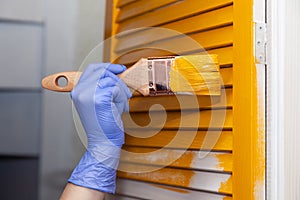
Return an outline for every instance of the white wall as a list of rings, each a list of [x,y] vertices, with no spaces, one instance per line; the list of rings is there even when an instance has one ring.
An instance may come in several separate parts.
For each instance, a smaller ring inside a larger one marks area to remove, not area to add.
[[[27,21],[36,22],[42,22],[43,20],[42,7],[42,0],[1,0],[0,3],[0,18],[4,19],[15,20]]]
[[[290,0],[286,2],[286,19],[285,28],[286,32],[285,51],[285,56],[284,91],[284,117],[285,115],[284,124],[284,163],[285,163],[284,167],[285,199],[293,200],[300,199],[300,144],[299,146],[300,138],[300,89],[299,85],[300,67],[300,26],[299,22],[300,18],[300,0]]]
[[[77,68],[92,48],[102,41],[103,35],[105,8],[105,0],[97,0],[45,0],[44,8],[46,29],[45,34],[45,75],[61,71],[73,70]],[[74,128],[71,109],[71,102],[69,94],[56,93],[47,91],[44,91],[43,106],[43,135],[41,143],[40,198],[42,200],[50,200],[58,198],[72,170],[76,165],[84,150],[82,145]]]
[[[39,143],[41,128],[41,99],[42,95],[40,87],[40,83],[43,66],[43,35],[44,27],[42,21],[41,1],[35,0],[1,0],[0,3],[0,112],[0,176],[3,181],[0,184],[0,199],[37,199],[38,175],[38,167],[40,154]]]
[[[268,20],[269,36],[268,34],[269,43],[268,52],[269,56],[268,60],[269,64],[268,69],[268,109],[267,116],[268,122],[267,143],[268,147],[267,164],[267,188],[268,199],[273,200],[295,200],[300,199],[300,147],[299,143],[300,139],[300,133],[299,135],[300,125],[299,121],[300,115],[300,87],[298,86],[299,80],[300,69],[299,65],[300,61],[300,42],[299,38],[300,32],[300,26],[299,22],[300,16],[300,4],[299,0],[282,1],[283,0],[268,0]]]

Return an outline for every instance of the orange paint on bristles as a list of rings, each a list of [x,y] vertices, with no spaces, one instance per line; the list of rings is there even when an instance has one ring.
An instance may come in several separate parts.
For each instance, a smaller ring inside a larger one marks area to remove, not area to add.
[[[189,55],[187,56],[181,56],[175,57],[170,73],[170,87],[172,91],[177,93],[182,92],[188,92],[193,93],[197,95],[202,95],[200,94],[208,93],[216,95],[220,95],[220,75],[218,62],[217,55]]]

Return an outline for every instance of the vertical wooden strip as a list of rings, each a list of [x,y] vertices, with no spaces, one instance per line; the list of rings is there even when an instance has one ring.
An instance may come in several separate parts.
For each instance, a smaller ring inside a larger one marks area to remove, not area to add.
[[[116,45],[116,40],[115,35],[117,34],[117,30],[119,26],[119,25],[116,21],[119,11],[118,6],[120,4],[121,0],[112,0],[112,4],[110,5],[112,8],[111,27],[111,38],[109,42],[110,43],[109,56],[109,61],[112,62],[114,61],[114,58],[111,57],[113,57]]]
[[[244,199],[250,200],[255,199],[255,192],[258,188],[255,188],[255,183],[259,178],[256,173],[256,169],[263,168],[264,160],[262,162],[257,152],[263,147],[257,142],[260,134],[258,124],[258,112],[257,89],[256,70],[253,45],[254,40],[253,7],[253,0],[234,0],[234,42],[233,47],[234,51],[233,62],[233,73],[234,79],[233,86],[233,103],[234,107],[233,114],[234,115],[233,122],[233,163],[233,195],[234,199]]]
[[[110,41],[106,39],[108,39],[111,38],[113,29],[112,16],[113,18],[113,0],[106,0],[106,13],[105,24],[105,28],[104,39],[109,42],[105,42],[104,44],[103,55],[103,61],[105,62],[109,62],[110,60],[110,50],[112,46],[111,45]]]

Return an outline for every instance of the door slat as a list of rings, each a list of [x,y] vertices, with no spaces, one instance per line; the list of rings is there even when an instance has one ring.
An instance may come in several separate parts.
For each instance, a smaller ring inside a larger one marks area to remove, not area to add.
[[[190,169],[195,169],[208,171],[225,172],[232,172],[232,157],[231,153],[221,153],[211,152],[206,154],[206,152],[201,152],[207,155],[204,157],[200,157],[199,151],[191,150],[185,151],[187,150],[166,149],[148,148],[130,147],[126,146],[120,160],[123,162],[134,163],[146,165],[168,166],[172,167],[176,167]]]
[[[120,11],[117,17],[116,22],[120,22],[132,17],[139,15],[140,15],[147,12],[152,11],[161,7],[168,5],[172,3],[178,2],[180,0],[140,0],[135,2],[134,2],[120,10]]]
[[[117,193],[135,197],[143,199],[152,199],[175,200],[173,199],[180,200],[185,200],[189,199],[196,200],[230,200],[233,199],[229,196],[218,194],[208,193],[201,191],[190,190],[177,187],[168,186],[159,184],[148,183],[140,181],[128,180],[120,178],[117,181]]]
[[[206,172],[190,170],[169,168],[163,168],[159,170],[155,170],[156,168],[152,166],[138,166],[133,164],[125,163],[120,163],[120,165],[123,165],[122,168],[127,168],[128,171],[133,171],[131,170],[136,169],[139,167],[142,169],[151,171],[152,172],[140,173],[131,173],[119,171],[118,173],[118,177],[123,178],[134,180],[140,180],[148,182],[158,183],[165,184],[172,186],[179,186],[181,187],[195,189],[212,192],[220,192],[226,194],[232,194],[232,187],[231,176],[230,174],[218,173]]]
[[[205,0],[198,1],[190,0],[185,0],[180,3],[152,12],[146,13],[146,14],[129,19],[118,25],[117,33],[124,31],[141,27],[147,27],[156,26],[165,23],[173,21],[199,13],[205,12],[209,10],[216,9],[228,5],[232,4],[232,0],[213,0],[215,1]]]
[[[125,146],[138,147],[152,147],[161,148],[163,147],[168,148],[187,149],[185,148],[196,150],[205,150],[205,142],[209,142],[213,144],[212,150],[217,151],[232,151],[232,131],[198,131],[195,133],[192,131],[178,131],[166,130],[156,131],[144,129],[137,129],[135,130],[128,130],[125,139]]]
[[[139,46],[161,40],[167,39],[171,37],[178,36],[181,34],[189,34],[194,32],[198,32],[206,30],[225,26],[229,25],[233,23],[233,19],[232,14],[233,16],[232,5],[227,7],[223,8],[210,12],[202,14],[185,19],[173,22],[169,24],[164,25],[160,27],[162,29],[153,29],[149,28],[139,32],[135,32],[126,35],[122,37],[118,38],[116,51],[121,51],[130,48],[130,45]],[[162,31],[167,28],[169,30]]]

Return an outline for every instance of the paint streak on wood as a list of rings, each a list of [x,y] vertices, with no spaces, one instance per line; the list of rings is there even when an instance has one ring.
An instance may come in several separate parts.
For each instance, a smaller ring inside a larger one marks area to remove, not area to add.
[[[256,145],[260,148],[257,148],[255,153],[257,157],[257,161],[258,165],[255,167],[255,171],[256,179],[254,187],[254,195],[256,200],[263,200],[265,197],[265,159],[266,161],[265,154],[265,100],[265,65],[256,65],[256,70],[257,86],[256,84],[257,90],[257,122],[258,132],[256,141]]]
[[[227,196],[222,199],[224,200],[232,200],[234,198]]]
[[[195,173],[194,171],[190,170],[176,170],[167,168],[163,168],[159,170],[157,170],[152,166],[140,165],[136,165],[125,163],[120,163],[120,166],[123,170],[127,168],[127,171],[135,171],[139,170],[142,171],[146,170],[151,171],[152,168],[153,170],[152,172],[142,173],[136,173],[118,172],[118,177],[127,178],[131,179],[147,181],[156,183],[171,184],[169,185],[188,187],[190,186],[190,182]],[[130,169],[134,167],[134,170]]]
[[[231,176],[225,181],[221,182],[219,190],[219,192],[226,191],[232,191],[232,176]]]
[[[218,160],[218,164],[217,168],[223,169],[225,171],[232,171],[232,166],[233,162],[232,158],[232,154],[216,154],[216,156]]]
[[[173,188],[161,185],[157,185],[153,184],[153,186],[164,189],[164,190],[168,190],[173,191],[179,193],[189,194],[189,191],[182,189],[177,188]]]
[[[231,175],[227,174],[219,173],[203,172],[190,170],[167,168],[163,168],[159,170],[153,170],[152,172],[144,173],[136,173],[118,172],[118,176],[122,178],[126,178],[136,180],[141,180],[150,182],[166,184],[170,185],[203,190],[213,192],[219,192],[227,194],[231,194],[232,192],[230,184],[231,184],[230,180]],[[151,166],[138,165],[121,163],[120,165],[127,165],[122,167],[123,169],[128,167],[128,171],[133,171],[139,168],[146,170],[151,171],[151,169],[155,169],[155,167]],[[221,183],[225,183],[222,185],[221,187]]]
[[[196,169],[209,171],[230,172],[232,171],[232,155],[229,153],[212,153],[214,152],[209,153],[203,158],[199,156],[199,151],[182,150],[170,149],[144,148],[146,147],[141,148],[137,147],[124,147],[125,152],[121,156],[121,162],[127,162],[147,165],[170,166],[175,167]]]

